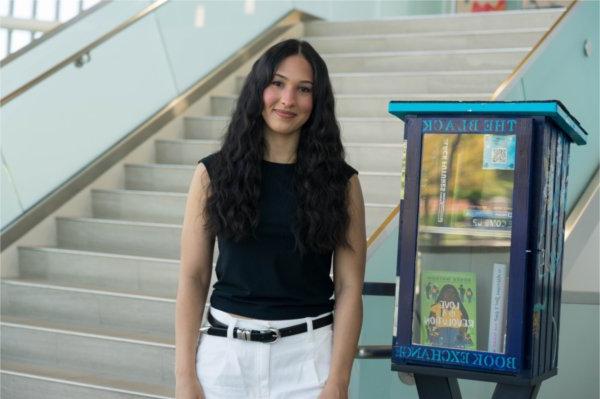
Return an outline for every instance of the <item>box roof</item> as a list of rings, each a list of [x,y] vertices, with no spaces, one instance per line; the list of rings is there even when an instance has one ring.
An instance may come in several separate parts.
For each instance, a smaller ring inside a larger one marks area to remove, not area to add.
[[[587,133],[576,119],[571,115],[563,104],[557,100],[547,101],[512,101],[508,102],[490,101],[465,102],[461,101],[391,101],[388,106],[388,112],[403,120],[408,115],[443,115],[462,114],[477,115],[492,114],[498,116],[547,116],[555,122],[574,143],[581,145],[586,144]]]

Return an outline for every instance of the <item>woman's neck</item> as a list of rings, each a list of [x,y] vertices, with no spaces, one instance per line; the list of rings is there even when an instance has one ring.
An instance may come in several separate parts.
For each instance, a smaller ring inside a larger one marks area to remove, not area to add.
[[[295,163],[297,158],[297,151],[300,132],[286,135],[265,131],[265,141],[266,147],[265,149],[264,160],[271,162],[288,164]]]

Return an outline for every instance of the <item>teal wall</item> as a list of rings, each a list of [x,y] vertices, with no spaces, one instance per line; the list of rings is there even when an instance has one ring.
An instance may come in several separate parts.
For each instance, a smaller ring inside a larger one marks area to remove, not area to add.
[[[558,99],[563,103],[588,132],[588,144],[584,146],[571,145],[569,180],[567,202],[569,211],[583,192],[599,165],[600,103],[600,30],[600,1],[579,1],[538,51],[534,55],[518,79],[502,93],[498,100],[535,100]],[[584,55],[584,44],[587,39],[591,44],[591,56]]]

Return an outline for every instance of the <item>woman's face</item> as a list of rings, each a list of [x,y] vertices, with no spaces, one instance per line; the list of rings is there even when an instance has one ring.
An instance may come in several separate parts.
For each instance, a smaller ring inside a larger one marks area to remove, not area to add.
[[[313,105],[313,76],[312,67],[306,59],[299,55],[286,57],[276,68],[272,81],[265,89],[263,93],[263,108],[262,115],[266,125],[267,133],[287,135],[298,133],[311,114]]]

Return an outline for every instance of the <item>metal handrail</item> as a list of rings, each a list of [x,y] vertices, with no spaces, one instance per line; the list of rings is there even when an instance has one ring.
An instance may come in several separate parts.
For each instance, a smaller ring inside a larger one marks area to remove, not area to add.
[[[0,61],[0,67],[4,67],[21,56],[54,36],[62,31],[78,22],[89,15],[94,13],[98,10],[111,3],[114,0],[101,0],[100,2],[89,8],[81,12],[74,17],[65,22],[59,24],[55,27],[45,33],[39,38],[33,41],[16,51],[9,54]]]
[[[354,359],[386,359],[391,358],[392,350],[392,345],[365,345],[363,346],[358,346],[356,354]]]
[[[75,53],[65,59],[16,89],[0,99],[0,108],[49,77],[59,71],[66,66],[74,62],[81,63],[85,58],[89,58],[89,53],[94,49],[122,31],[165,4],[168,0],[157,0],[137,14],[129,18],[118,26]]]

